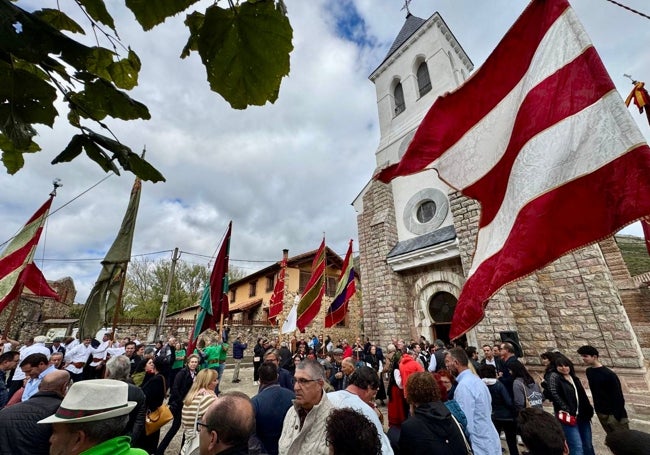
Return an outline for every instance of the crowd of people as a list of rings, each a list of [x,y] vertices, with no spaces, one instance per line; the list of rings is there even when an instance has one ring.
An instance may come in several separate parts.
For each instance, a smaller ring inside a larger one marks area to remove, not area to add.
[[[48,346],[44,337],[36,337],[20,346],[13,340],[3,339],[0,363],[0,454],[164,454],[181,428],[181,454],[406,454],[499,455],[504,438],[508,454],[594,454],[591,423],[594,413],[605,431],[607,445],[615,455],[638,454],[650,447],[650,435],[629,428],[622,388],[616,373],[600,363],[597,349],[587,344],[576,352],[584,361],[593,406],[569,357],[555,350],[540,354],[545,370],[537,381],[526,368],[517,345],[508,341],[467,348],[448,346],[441,341],[395,339],[383,349],[369,340],[350,342],[315,335],[294,337],[285,341],[259,336],[253,350],[253,377],[241,377],[241,363],[250,344],[238,335],[232,344],[233,371],[231,382],[252,381],[258,391],[252,398],[239,391],[219,392],[229,347],[228,332],[200,341],[193,353],[173,337],[148,348],[131,336],[115,342],[109,332],[100,340],[57,339]],[[170,423],[163,439],[150,423],[162,408],[168,408]]]

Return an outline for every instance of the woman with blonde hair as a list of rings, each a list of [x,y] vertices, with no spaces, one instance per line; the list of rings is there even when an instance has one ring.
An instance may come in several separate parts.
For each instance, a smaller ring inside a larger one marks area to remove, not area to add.
[[[218,381],[217,371],[213,369],[203,369],[197,374],[193,383],[183,402],[182,414],[183,436],[186,445],[190,445],[193,439],[198,438],[198,434],[196,430],[195,420],[200,420],[210,406],[217,397],[214,391]],[[184,449],[183,454],[192,453]]]

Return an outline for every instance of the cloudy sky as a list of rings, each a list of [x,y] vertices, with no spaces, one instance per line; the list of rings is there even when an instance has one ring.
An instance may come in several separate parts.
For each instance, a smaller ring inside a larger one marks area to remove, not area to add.
[[[324,232],[329,246],[343,256],[350,238],[357,239],[356,215],[351,203],[374,172],[374,156],[379,138],[374,86],[367,78],[382,60],[404,21],[403,0],[286,0],[294,35],[290,77],[284,78],[277,103],[237,112],[209,88],[197,53],[182,61],[178,58],[188,36],[182,14],[146,33],[139,28],[130,12],[116,2],[108,2],[123,42],[135,49],[143,63],[138,86],[131,95],[148,106],[152,116],[150,121],[108,122],[115,134],[135,151],[147,147],[147,159],[165,175],[167,183],[144,183],[132,254],[168,260],[175,246],[182,250],[181,260],[207,266],[229,222],[233,220],[230,263],[251,272],[280,259],[283,247],[293,255],[317,248]],[[129,173],[110,177],[86,193],[106,176],[97,165],[81,157],[70,163],[53,166],[48,163],[64,148],[73,133],[64,120],[58,120],[53,129],[41,128],[37,140],[44,151],[26,158],[26,167],[16,175],[1,174],[0,210],[3,214],[0,242],[10,239],[47,197],[54,177],[62,178],[63,186],[53,204],[53,214],[47,224],[35,259],[49,280],[71,275],[78,289],[77,301],[84,302],[100,270],[100,261],[113,241],[126,207],[133,178]],[[650,42],[650,21],[604,0],[573,0],[573,4],[624,99],[632,86],[624,73],[650,83],[650,54],[645,50]],[[438,11],[478,68],[527,4],[526,0],[414,0],[409,7],[414,15],[425,18]],[[628,6],[650,15],[648,0],[620,0]],[[18,0],[18,5],[30,10],[32,5],[55,7],[53,0]],[[631,111],[647,138],[650,133],[645,117]],[[640,227],[633,225],[624,232],[641,235]],[[208,2],[195,7],[202,11]]]

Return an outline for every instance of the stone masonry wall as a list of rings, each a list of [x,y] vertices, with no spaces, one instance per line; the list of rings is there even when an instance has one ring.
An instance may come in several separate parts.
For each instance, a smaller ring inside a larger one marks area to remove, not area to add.
[[[393,199],[391,186],[373,180],[363,199],[363,211],[358,217],[360,258],[362,287],[364,294],[363,302],[364,326],[366,336],[384,346],[391,342],[391,336],[405,336],[410,333],[414,318],[412,304],[404,306],[401,302],[407,301],[407,290],[400,276],[393,272],[385,258],[398,240]]]
[[[60,301],[48,298],[37,297],[30,293],[22,293],[12,319],[10,319],[14,303],[10,303],[0,314],[0,328],[4,331],[9,328],[8,337],[21,341],[34,336],[42,335],[42,321],[44,316],[52,318],[68,318],[76,293],[72,278],[67,277],[54,281],[49,281],[50,286],[60,295]]]
[[[605,364],[618,367],[639,368],[643,365],[643,358],[635,335],[625,312],[615,280],[599,245],[592,245],[563,256],[545,268],[507,286],[491,299],[486,309],[486,317],[476,328],[478,342],[490,342],[499,339],[499,330],[518,330],[522,346],[532,364],[539,363],[538,354],[551,348],[558,348],[577,361],[576,349],[583,344],[592,344],[601,351],[601,358]],[[479,203],[453,192],[450,196],[454,220],[459,239],[461,257],[465,270],[469,269],[479,218]],[[618,282],[624,282],[625,278],[619,271],[617,276]]]

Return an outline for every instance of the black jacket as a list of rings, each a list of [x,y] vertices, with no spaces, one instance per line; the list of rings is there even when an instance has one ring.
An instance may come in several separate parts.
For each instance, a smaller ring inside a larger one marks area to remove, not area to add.
[[[171,389],[168,403],[171,411],[174,413],[181,410],[183,406],[183,401],[190,389],[194,381],[194,380],[188,367],[183,367],[178,373],[175,378]]]
[[[492,418],[495,420],[504,421],[511,421],[515,419],[514,407],[512,398],[504,386],[500,381],[495,379],[489,380],[483,379],[487,386],[491,396],[492,412]]]
[[[21,402],[0,411],[0,455],[37,455],[41,454],[45,455],[49,454],[49,439],[52,433],[52,424],[37,424],[38,421],[55,413],[62,401],[62,397],[54,392],[38,392],[25,402]]]
[[[146,405],[144,392],[137,386],[131,383],[125,381],[128,386],[128,401],[136,401],[136,405],[129,414],[129,420],[123,434],[131,437],[131,441],[137,441],[142,434],[144,434],[144,427],[146,415]]]
[[[149,411],[154,411],[162,405],[165,397],[165,380],[161,374],[156,374],[150,378],[147,382],[143,384],[142,389],[146,398],[146,406]]]
[[[466,455],[466,447],[460,430],[452,418],[450,412],[441,401],[423,404],[417,407],[414,414],[402,424],[399,439],[399,453],[406,455],[428,455],[432,454],[443,455]]]
[[[577,415],[577,419],[581,421],[590,421],[594,413],[593,407],[590,403],[585,391],[579,378],[572,376],[575,389],[562,375],[557,372],[551,372],[548,377],[548,388],[555,413],[561,410],[568,412],[573,416]],[[577,391],[578,399],[576,402],[576,392]]]

